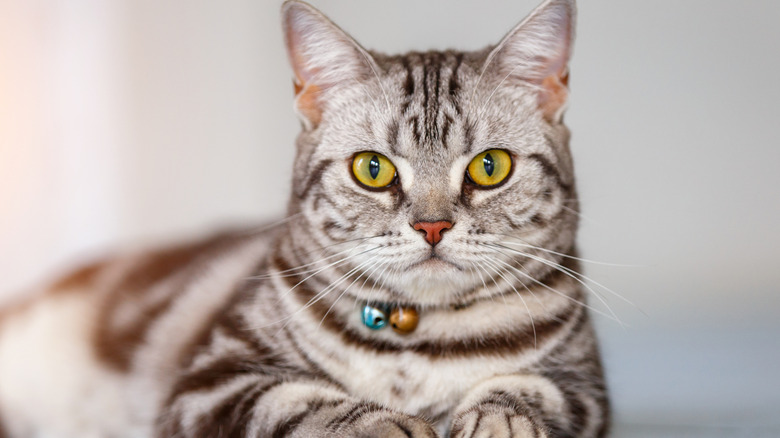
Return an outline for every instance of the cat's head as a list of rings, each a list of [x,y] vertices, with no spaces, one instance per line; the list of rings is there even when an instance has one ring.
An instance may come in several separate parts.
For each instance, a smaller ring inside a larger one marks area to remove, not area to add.
[[[567,131],[561,120],[568,98],[568,63],[574,31],[575,0],[548,0],[516,27],[497,45],[478,52],[428,52],[389,56],[367,51],[317,10],[296,0],[283,5],[283,22],[289,57],[295,74],[295,107],[304,127],[298,139],[290,213],[299,217],[291,223],[299,243],[315,259],[339,262],[338,271],[347,275],[348,293],[367,300],[395,301],[429,305],[457,303],[505,291],[508,282],[531,284],[542,279],[559,258],[555,253],[572,252],[576,233],[577,205]]]

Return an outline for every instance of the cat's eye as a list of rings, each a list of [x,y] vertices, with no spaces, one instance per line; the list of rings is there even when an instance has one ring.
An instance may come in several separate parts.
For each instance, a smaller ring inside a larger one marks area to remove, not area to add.
[[[493,149],[481,153],[474,158],[470,163],[467,170],[469,179],[477,185],[483,187],[491,187],[499,184],[506,179],[510,173],[512,166],[512,160],[510,156],[506,151],[498,149]]]
[[[356,179],[362,184],[370,188],[383,188],[392,184],[396,177],[396,171],[395,167],[389,159],[382,155],[374,152],[362,152],[355,156],[352,163],[352,172]]]

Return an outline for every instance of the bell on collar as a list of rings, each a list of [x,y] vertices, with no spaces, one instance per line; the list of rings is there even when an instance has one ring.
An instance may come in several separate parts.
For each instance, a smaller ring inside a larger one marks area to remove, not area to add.
[[[381,329],[387,325],[389,317],[389,310],[387,306],[383,305],[378,305],[366,304],[363,309],[362,314],[362,321],[367,327],[373,330],[377,330]]]
[[[416,329],[419,319],[418,313],[413,307],[395,307],[391,313],[389,319],[391,326],[395,332],[404,335],[411,333]]]

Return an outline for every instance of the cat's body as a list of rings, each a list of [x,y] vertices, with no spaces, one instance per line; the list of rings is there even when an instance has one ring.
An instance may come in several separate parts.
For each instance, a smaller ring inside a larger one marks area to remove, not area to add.
[[[305,125],[299,140],[288,219],[265,230],[228,233],[189,245],[122,257],[92,265],[55,284],[43,298],[0,312],[0,436],[106,437],[135,436],[390,436],[604,436],[609,413],[595,338],[583,303],[585,298],[574,261],[577,209],[567,131],[560,119],[566,100],[567,63],[572,32],[573,2],[553,0],[539,8],[495,49],[472,53],[432,52],[390,57],[366,52],[312,8],[292,1],[284,5],[286,38],[296,76],[296,107]],[[360,315],[364,308],[415,309],[420,321],[407,332],[372,328]],[[395,171],[377,188],[367,176],[377,181],[388,167]],[[367,150],[370,161],[362,171],[357,158]],[[501,156],[510,160],[501,175]]]

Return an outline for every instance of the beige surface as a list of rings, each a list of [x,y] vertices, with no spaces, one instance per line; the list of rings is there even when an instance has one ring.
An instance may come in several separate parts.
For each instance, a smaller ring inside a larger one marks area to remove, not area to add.
[[[749,426],[741,427],[722,427],[687,425],[674,426],[662,425],[640,424],[616,424],[610,436],[616,438],[777,438],[780,434],[780,427],[753,427]]]

